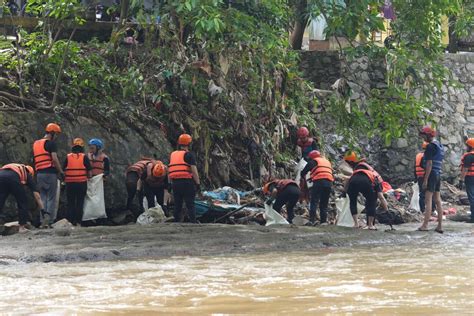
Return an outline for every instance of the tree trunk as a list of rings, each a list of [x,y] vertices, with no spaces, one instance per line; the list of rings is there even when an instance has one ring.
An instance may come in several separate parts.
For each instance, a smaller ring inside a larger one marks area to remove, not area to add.
[[[295,7],[295,14],[296,20],[290,38],[290,42],[293,49],[298,50],[302,49],[303,38],[305,29],[308,22],[307,9],[308,3],[307,5],[307,0],[297,0]]]
[[[448,51],[451,53],[457,53],[459,49],[458,44],[458,38],[455,31],[456,17],[454,16],[450,16],[449,19],[449,32],[448,30],[449,40]]]
[[[122,0],[121,4],[120,19],[120,24],[123,24],[126,20],[128,17],[128,11],[130,3],[130,0]]]

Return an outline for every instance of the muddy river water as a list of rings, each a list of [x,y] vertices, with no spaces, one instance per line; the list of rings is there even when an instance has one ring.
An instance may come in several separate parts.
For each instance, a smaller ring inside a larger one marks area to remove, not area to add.
[[[228,314],[240,313],[255,314],[274,313],[305,314],[400,314],[454,314],[461,315],[473,313],[474,307],[474,246],[470,237],[465,241],[452,241],[442,246],[386,246],[347,248],[325,248],[318,251],[248,255],[229,255],[221,257],[175,257],[157,260],[106,261],[75,263],[17,263],[0,266],[0,313],[25,314],[102,314]]]

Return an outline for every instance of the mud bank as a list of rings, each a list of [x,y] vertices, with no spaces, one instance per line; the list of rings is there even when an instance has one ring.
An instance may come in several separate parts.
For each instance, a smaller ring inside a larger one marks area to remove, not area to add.
[[[257,254],[275,252],[319,251],[326,248],[337,247],[353,247],[389,245],[414,245],[438,243],[447,244],[469,239],[474,242],[473,225],[448,221],[445,226],[445,234],[441,235],[434,232],[420,232],[414,231],[419,224],[407,224],[396,227],[397,231],[383,231],[387,226],[380,226],[377,232],[332,226],[320,227],[301,227],[291,226],[269,227],[253,226],[164,224],[148,226],[128,225],[129,226],[77,228],[69,230],[56,229],[35,231],[25,234],[6,237],[0,237],[0,265],[21,262],[69,262],[134,259],[165,258],[175,256],[214,256],[238,254]]]

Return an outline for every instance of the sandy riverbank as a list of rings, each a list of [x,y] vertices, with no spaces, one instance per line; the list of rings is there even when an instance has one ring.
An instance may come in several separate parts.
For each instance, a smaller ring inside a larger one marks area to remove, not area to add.
[[[377,232],[332,226],[320,227],[310,227],[282,226],[278,227],[215,225],[163,224],[148,226],[131,225],[112,227],[97,227],[66,229],[37,230],[26,234],[18,234],[6,237],[0,237],[0,263],[7,264],[17,262],[67,262],[155,258],[165,258],[175,256],[216,256],[248,253],[253,254],[274,252],[315,251],[330,247],[348,247],[390,245],[407,245],[429,243],[447,243],[468,238],[474,242],[473,224],[446,221],[445,234],[441,235],[434,232],[420,232],[414,231],[419,224],[408,224],[397,226],[395,231],[384,231],[388,226],[380,226]]]

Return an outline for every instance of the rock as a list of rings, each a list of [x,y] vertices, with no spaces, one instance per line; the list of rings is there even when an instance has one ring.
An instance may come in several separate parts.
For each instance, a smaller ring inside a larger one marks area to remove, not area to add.
[[[19,228],[20,228],[19,224],[16,220],[16,222],[12,222],[6,223],[3,225],[3,229],[1,229],[1,232],[3,236],[7,236],[15,234],[19,232]]]
[[[293,224],[297,226],[302,226],[306,225],[309,221],[302,216],[300,215],[296,215],[293,220]]]
[[[52,225],[53,228],[58,229],[66,229],[71,228],[74,226],[66,219],[61,219]]]
[[[395,146],[397,148],[404,148],[408,147],[408,143],[406,139],[402,138],[398,138],[400,139],[397,139]]]

